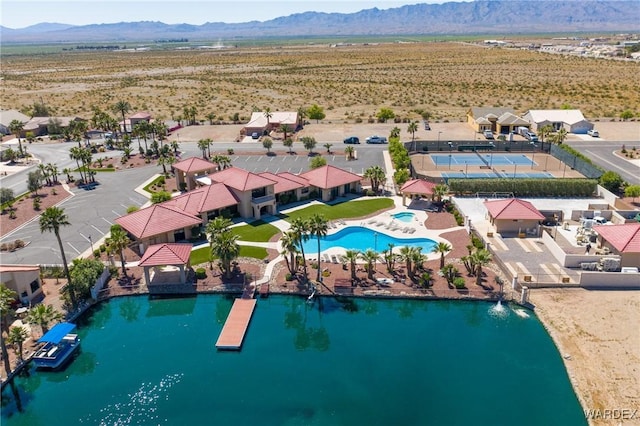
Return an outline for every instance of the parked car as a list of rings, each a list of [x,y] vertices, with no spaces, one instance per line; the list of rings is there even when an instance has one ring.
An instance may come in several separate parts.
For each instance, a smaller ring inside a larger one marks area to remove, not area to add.
[[[532,142],[538,142],[538,138],[536,134],[533,132],[529,131],[524,133],[524,137],[528,140]]]
[[[359,139],[359,138],[355,136],[351,136],[343,140],[344,143],[347,144],[360,144]]]
[[[254,139],[259,139],[259,133],[257,132],[253,132],[251,136],[253,140]]]
[[[593,137],[599,137],[599,133],[598,130],[594,129],[590,129],[592,130],[588,130],[587,134]]]
[[[426,120],[424,123],[424,126],[425,130],[431,131],[429,130],[431,130],[430,125]]]
[[[494,138],[493,132],[489,130],[485,130],[484,129],[483,134],[486,139],[493,140]]]
[[[369,144],[383,144],[387,143],[387,139],[388,138],[375,135],[367,138],[366,139],[366,143]]]

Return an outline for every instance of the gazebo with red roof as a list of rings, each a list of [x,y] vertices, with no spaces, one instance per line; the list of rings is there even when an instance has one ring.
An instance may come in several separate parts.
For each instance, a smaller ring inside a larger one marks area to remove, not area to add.
[[[189,262],[192,246],[191,244],[165,243],[150,246],[145,252],[140,261],[139,266],[143,267],[145,279],[147,286],[151,285],[166,284],[186,284],[186,274],[185,270],[189,267]],[[175,266],[179,271],[179,277],[176,276]],[[150,269],[154,270],[153,276],[150,273]],[[166,267],[161,270],[160,267]]]
[[[179,189],[183,190],[185,189],[189,191],[193,189],[197,186],[196,179],[201,176],[205,176],[216,171],[217,167],[214,163],[197,157],[192,157],[173,164],[172,167],[175,170],[176,182]]]
[[[491,224],[495,226],[497,232],[502,234],[513,233],[538,236],[538,223],[544,219],[544,215],[537,210],[530,202],[514,198],[509,199],[504,199],[485,201],[484,204],[488,211],[489,217]]]
[[[406,206],[406,196],[412,198],[416,195],[421,196],[432,196],[434,193],[434,189],[436,184],[425,180],[419,179],[412,179],[404,183],[400,189],[400,191],[402,194],[402,202],[403,206]]]
[[[321,199],[326,202],[351,192],[355,192],[359,191],[362,178],[358,175],[341,169],[331,165],[326,165],[301,174],[300,176],[308,181],[310,185],[318,189],[321,193]]]
[[[638,267],[640,264],[640,223],[624,223],[626,224],[606,225],[593,226],[593,230],[598,234],[599,243],[601,247],[608,247],[612,253],[620,255],[621,259],[621,266],[627,267]]]

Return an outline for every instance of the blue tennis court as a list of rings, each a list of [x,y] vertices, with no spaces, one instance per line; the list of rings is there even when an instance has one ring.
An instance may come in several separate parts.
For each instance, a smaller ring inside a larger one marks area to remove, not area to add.
[[[487,165],[498,166],[521,165],[532,165],[532,160],[523,154],[514,154],[488,153],[482,152],[484,153],[462,154],[432,154],[431,157],[436,166],[453,165],[462,166],[466,165],[471,166],[483,166]]]

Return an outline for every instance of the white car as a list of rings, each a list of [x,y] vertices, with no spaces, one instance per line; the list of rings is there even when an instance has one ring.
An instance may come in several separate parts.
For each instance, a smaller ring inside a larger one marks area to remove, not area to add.
[[[593,137],[599,137],[599,133],[598,130],[594,129],[590,129],[592,130],[588,130],[587,134]]]

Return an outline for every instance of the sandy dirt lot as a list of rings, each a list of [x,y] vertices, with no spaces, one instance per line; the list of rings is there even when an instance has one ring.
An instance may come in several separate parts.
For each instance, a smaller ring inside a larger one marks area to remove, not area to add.
[[[640,424],[640,333],[637,328],[640,323],[640,291],[591,291],[583,289],[540,289],[531,292],[530,299],[535,306],[538,315],[545,325],[553,338],[564,360],[568,373],[584,409],[638,410],[635,419],[629,422],[593,421],[592,424]]]

